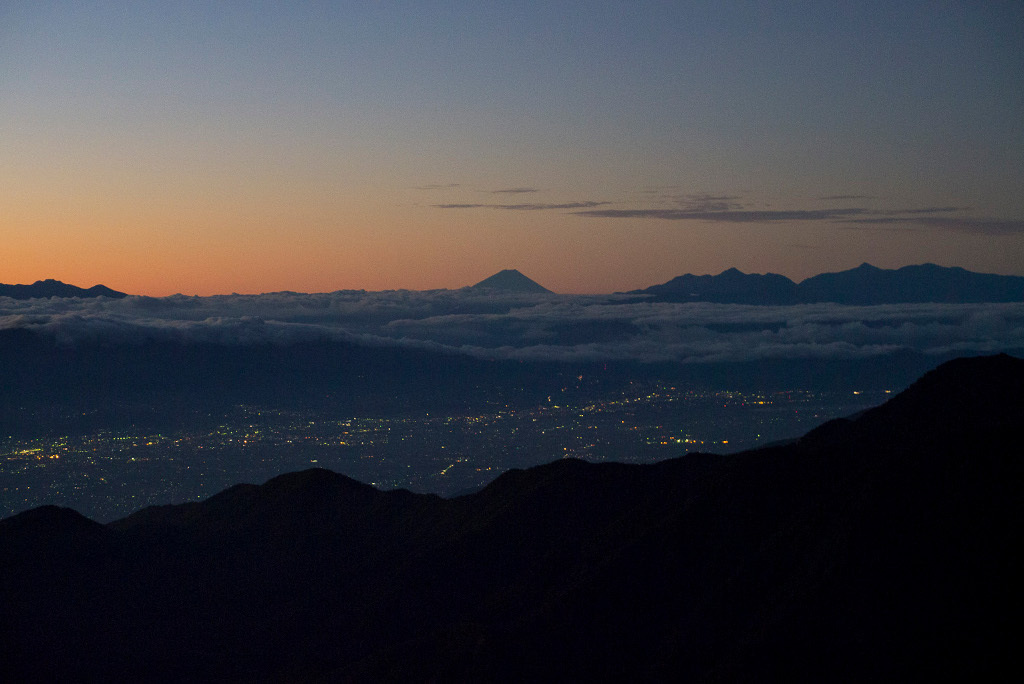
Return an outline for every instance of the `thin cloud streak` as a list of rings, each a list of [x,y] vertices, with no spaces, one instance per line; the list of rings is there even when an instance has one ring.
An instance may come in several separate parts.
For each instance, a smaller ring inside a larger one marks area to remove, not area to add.
[[[600,218],[639,219],[656,219],[676,221],[701,221],[727,223],[818,222],[828,222],[849,228],[860,227],[902,226],[909,227],[916,226],[995,236],[1024,233],[1024,219],[1002,219],[944,216],[935,215],[970,211],[970,206],[943,206],[882,210],[859,207],[827,209],[755,210],[726,210],[713,206],[706,210],[655,208],[633,209],[597,209],[573,212],[577,215]],[[708,200],[718,200],[709,196]]]
[[[668,221],[695,221],[739,224],[793,222],[825,222],[847,228],[885,227],[889,229],[923,227],[994,236],[1024,233],[1024,219],[1003,219],[960,217],[949,215],[970,211],[972,207],[952,205],[882,209],[863,207],[770,209],[743,209],[742,196],[704,193],[664,194],[659,199],[677,205],[672,207],[615,208],[607,206],[617,203],[610,201],[586,201],[555,203],[483,203],[473,202],[432,204],[433,208],[450,210],[467,209],[490,209],[510,211],[567,211],[573,215],[594,218],[619,219],[650,219]],[[512,194],[538,192],[531,186],[488,191],[492,194]],[[817,199],[825,200],[873,199],[867,195],[827,195]]]
[[[676,201],[682,209],[695,212],[715,212],[739,210],[744,206],[736,200],[743,199],[738,196],[730,196],[703,194],[693,194],[677,197]]]
[[[920,214],[949,213],[967,211],[971,208],[967,207],[945,206],[947,207],[936,207],[916,208],[880,211],[873,212],[880,215],[891,216],[896,216],[905,214],[909,214],[913,215]]]
[[[594,207],[610,204],[610,202],[596,201],[585,201],[581,202],[553,203],[496,204],[468,203],[434,204],[433,208],[446,209],[460,209],[483,208],[518,211],[531,211],[576,209]]]
[[[948,217],[873,217],[843,220],[839,222],[848,227],[879,227],[894,224],[908,224],[933,228],[939,228],[951,231],[996,236],[1005,235],[1012,235],[1024,233],[1024,220],[1020,219],[957,218]]]
[[[831,195],[821,196],[816,199],[826,201],[835,201],[839,200],[846,201],[851,200],[872,199],[876,199],[870,195],[852,195]]]
[[[693,211],[682,209],[603,209],[573,212],[578,215],[603,218],[637,218],[682,221],[690,220],[735,223],[786,221],[820,221],[867,213],[868,210],[860,208],[827,210],[763,210],[741,211],[730,210],[724,211]]]

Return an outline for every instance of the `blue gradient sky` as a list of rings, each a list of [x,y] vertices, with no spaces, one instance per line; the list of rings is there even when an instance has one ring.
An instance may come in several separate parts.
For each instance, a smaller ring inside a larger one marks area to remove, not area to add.
[[[146,294],[459,287],[514,267],[556,292],[605,292],[644,287],[686,272],[775,271],[796,279],[869,262],[887,268],[925,261],[1024,276],[1024,2],[759,3],[675,2],[434,3],[46,2],[0,4],[0,283],[30,282],[46,277]]]

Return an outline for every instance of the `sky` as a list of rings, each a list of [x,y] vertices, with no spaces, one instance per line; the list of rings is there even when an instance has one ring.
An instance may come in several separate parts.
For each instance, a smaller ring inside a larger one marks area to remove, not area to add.
[[[606,293],[646,287],[685,273],[776,272],[796,280],[869,262],[884,269],[927,262],[985,272],[1024,276],[1024,4],[1017,0],[976,2],[430,2],[0,2],[0,283],[27,283],[50,277],[84,287],[99,284],[145,296],[459,288],[511,267],[559,293]]]

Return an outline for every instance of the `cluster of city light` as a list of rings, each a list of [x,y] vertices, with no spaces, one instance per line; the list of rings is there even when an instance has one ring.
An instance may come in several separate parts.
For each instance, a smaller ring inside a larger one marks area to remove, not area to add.
[[[394,416],[332,416],[323,411],[311,414],[245,405],[211,428],[155,433],[105,430],[82,436],[68,435],[36,439],[0,439],[0,517],[18,509],[89,493],[96,497],[121,497],[129,507],[202,497],[238,481],[259,482],[279,472],[315,466],[328,467],[382,487],[406,487],[421,491],[455,491],[480,485],[509,467],[524,467],[562,457],[647,462],[695,451],[732,451],[759,445],[764,436],[780,438],[776,424],[794,426],[786,437],[802,433],[830,414],[822,407],[829,402],[809,392],[795,391],[770,395],[726,391],[700,392],[667,386],[637,387],[635,392],[572,404],[548,402],[518,410],[500,404],[489,411],[469,414],[426,413]],[[738,411],[743,411],[742,428],[736,428]],[[869,402],[863,394],[854,399]]]

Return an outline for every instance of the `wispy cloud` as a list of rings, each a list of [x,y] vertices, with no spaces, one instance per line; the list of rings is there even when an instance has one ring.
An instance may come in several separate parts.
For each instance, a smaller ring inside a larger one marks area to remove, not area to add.
[[[432,205],[433,207],[443,209],[461,209],[484,208],[519,211],[562,210],[595,207],[610,204],[610,202],[598,201],[584,201],[582,202],[554,203],[493,204],[477,203],[461,203],[439,204]]]
[[[647,196],[646,206],[627,208],[622,206],[625,202],[601,201],[541,202],[519,203],[455,202],[431,204],[433,208],[446,210],[487,209],[511,211],[566,211],[577,216],[610,219],[646,219],[683,222],[687,221],[741,224],[793,222],[834,224],[848,229],[885,227],[889,230],[927,228],[991,235],[1015,234],[1024,232],[1024,219],[997,219],[984,217],[956,216],[970,212],[971,207],[951,205],[883,209],[869,206],[768,208],[754,208],[741,195],[727,194],[665,192],[672,189],[650,189],[641,192]],[[518,195],[539,192],[537,188],[524,186],[485,191],[490,194]],[[874,199],[868,195],[822,195],[818,201],[845,201]],[[458,186],[426,185],[423,189],[436,189]]]
[[[729,223],[826,222],[849,228],[888,227],[892,229],[922,227],[990,235],[1003,235],[1024,233],[1024,219],[997,219],[985,217],[954,216],[971,210],[969,206],[938,206],[883,209],[865,207],[772,209],[737,209],[739,196],[690,195],[679,197],[678,201],[682,208],[649,207],[645,208],[590,208],[572,213],[582,216],[613,219],[656,219],[672,221],[695,221]],[[831,196],[832,199],[856,198],[858,196]]]
[[[413,189],[422,190],[436,190],[451,189],[461,187],[461,184],[457,183],[438,184],[428,184],[420,186],[417,186]]]
[[[859,195],[851,194],[849,195],[829,195],[818,197],[817,200],[830,201],[840,200],[845,201],[851,200],[874,199],[874,197],[869,195]]]
[[[501,189],[489,191],[493,194],[522,194],[539,192],[538,189],[530,187],[517,187],[513,188]]]
[[[886,226],[895,224],[924,226],[934,228],[939,228],[952,231],[991,235],[1007,235],[1024,233],[1024,219],[1003,219],[932,216],[912,216],[906,217],[880,216],[849,219],[840,222],[848,227]]]
[[[600,206],[610,204],[610,202],[596,201],[585,201],[583,202],[557,203],[512,204],[508,205],[494,205],[496,208],[510,210],[530,210],[528,211],[541,210],[575,209]]]
[[[935,207],[917,208],[903,209],[880,211],[872,212],[884,216],[897,216],[909,214],[913,215],[922,214],[949,213],[967,211],[971,207],[965,207],[948,206],[944,207]]]
[[[821,221],[866,213],[868,210],[860,208],[847,208],[828,210],[729,210],[695,211],[684,209],[600,209],[574,212],[579,215],[606,218],[643,218],[682,221],[691,220],[739,223],[785,221]]]
[[[727,195],[713,195],[706,193],[697,193],[677,197],[677,202],[680,208],[687,211],[700,212],[718,212],[739,210],[744,207],[739,201],[742,197]]]
[[[743,209],[742,197],[738,195],[727,195],[713,194],[706,192],[680,192],[677,185],[663,188],[654,188],[639,190],[637,194],[643,196],[646,201],[653,201],[689,211],[722,211]]]

